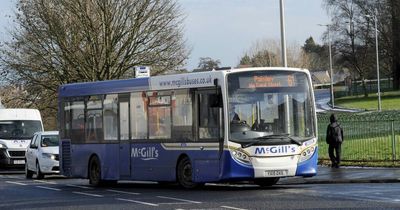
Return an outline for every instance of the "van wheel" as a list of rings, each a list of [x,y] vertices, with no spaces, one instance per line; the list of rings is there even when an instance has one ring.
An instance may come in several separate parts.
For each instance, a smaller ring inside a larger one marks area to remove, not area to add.
[[[97,156],[93,156],[95,157],[91,158],[89,165],[89,184],[94,186],[98,186],[102,184],[101,175],[101,169],[100,162]]]
[[[39,162],[37,162],[36,165],[36,178],[39,179],[43,179],[44,178],[44,174],[41,172]]]
[[[194,183],[192,178],[193,174],[193,169],[190,161],[188,157],[184,157],[179,161],[177,169],[177,179],[179,184],[184,188],[188,189],[192,189],[197,187],[201,184],[197,183]]]
[[[29,170],[28,167],[27,162],[25,165],[25,176],[27,179],[31,179],[33,176],[33,171]]]
[[[278,182],[280,178],[278,177],[273,177],[271,178],[267,178],[257,179],[253,182],[256,184],[262,187],[265,187],[274,185]]]

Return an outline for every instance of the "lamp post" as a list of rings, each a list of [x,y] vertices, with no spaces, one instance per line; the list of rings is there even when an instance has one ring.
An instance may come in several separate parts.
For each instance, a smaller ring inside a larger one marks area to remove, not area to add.
[[[284,8],[284,0],[280,0],[280,13],[281,31],[281,36],[282,60],[282,65],[285,67],[287,67],[287,62],[286,45],[285,28]]]
[[[331,100],[332,108],[334,108],[334,97],[333,80],[333,75],[332,58],[331,42],[330,31],[330,25],[328,24],[317,24],[320,26],[326,26],[328,31],[328,36],[329,54],[330,72],[330,84]]]
[[[379,66],[379,45],[378,36],[377,19],[377,9],[375,8],[374,14],[373,16],[375,28],[375,32],[376,52],[376,66],[377,76],[378,100],[378,111],[381,111],[381,101],[380,84],[380,76],[379,71],[380,73]],[[372,17],[369,15],[367,15],[367,17]]]

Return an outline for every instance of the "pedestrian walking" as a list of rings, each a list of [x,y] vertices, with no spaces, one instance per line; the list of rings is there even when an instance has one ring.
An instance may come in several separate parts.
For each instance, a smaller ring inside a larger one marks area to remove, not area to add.
[[[330,119],[330,123],[327,128],[327,130],[326,141],[329,146],[328,151],[331,162],[331,167],[339,168],[340,167],[341,155],[341,147],[342,143],[344,140],[343,134],[343,130],[339,123],[338,124],[337,117],[333,114],[331,114]]]

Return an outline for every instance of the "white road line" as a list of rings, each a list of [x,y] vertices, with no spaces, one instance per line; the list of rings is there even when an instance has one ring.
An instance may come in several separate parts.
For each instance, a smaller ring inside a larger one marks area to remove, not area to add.
[[[56,185],[58,183],[48,181],[40,180],[35,180],[33,181],[43,183]]]
[[[28,184],[23,183],[10,181],[6,181],[6,183],[15,184],[20,185],[24,185],[24,186]]]
[[[95,188],[84,186],[82,186],[70,184],[66,184],[66,186],[79,188],[84,189],[93,189]]]
[[[74,191],[73,193],[77,194],[90,196],[95,197],[105,197],[102,195],[94,194],[90,193],[78,192]]]
[[[187,202],[191,203],[200,204],[203,202],[189,200],[177,198],[162,196],[156,196],[159,198],[169,199],[174,200]]]
[[[61,189],[54,188],[42,186],[35,186],[38,188],[46,189],[56,191],[61,191]]]
[[[134,195],[140,195],[140,193],[130,192],[115,190],[108,190],[106,191],[113,192],[120,193]]]
[[[133,200],[128,199],[116,198],[117,200],[131,202],[145,205],[156,206],[160,206],[157,204],[151,203],[139,201]]]
[[[228,206],[221,206],[221,208],[231,209],[236,210],[246,210],[248,209],[239,208]]]

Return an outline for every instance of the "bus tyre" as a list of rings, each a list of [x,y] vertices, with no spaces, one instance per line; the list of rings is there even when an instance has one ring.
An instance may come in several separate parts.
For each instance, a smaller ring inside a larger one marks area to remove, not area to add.
[[[279,177],[274,177],[270,178],[267,178],[257,179],[253,182],[256,184],[262,187],[265,187],[274,185],[279,181]]]
[[[97,156],[93,156],[95,157],[91,158],[89,165],[89,184],[95,186],[99,186],[102,184],[101,175],[101,171],[100,162]]]
[[[39,162],[37,162],[36,165],[36,178],[39,179],[43,179],[44,178],[44,174],[41,172]]]
[[[27,179],[31,179],[33,176],[33,171],[29,170],[28,167],[27,162],[25,165],[25,176]]]
[[[193,169],[190,161],[188,157],[184,157],[179,161],[177,169],[177,179],[179,184],[184,188],[188,189],[192,189],[198,187],[199,185],[198,183],[194,183],[192,180],[193,173]]]

